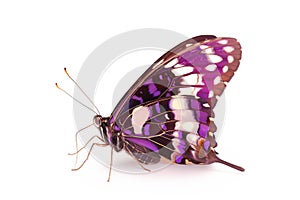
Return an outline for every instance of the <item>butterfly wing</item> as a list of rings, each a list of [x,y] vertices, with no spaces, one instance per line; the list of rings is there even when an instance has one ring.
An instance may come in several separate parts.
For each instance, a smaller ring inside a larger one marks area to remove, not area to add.
[[[207,163],[208,154],[216,145],[214,134],[216,127],[213,121],[214,115],[213,109],[217,102],[217,97],[221,95],[225,88],[237,69],[241,58],[241,47],[235,38],[220,38],[209,35],[192,38],[180,44],[169,51],[161,57],[142,75],[125,95],[115,108],[110,119],[110,123],[113,131],[122,133],[124,140],[125,150],[139,161],[143,163],[157,163],[162,156],[177,163],[185,163],[188,161],[195,163]]]

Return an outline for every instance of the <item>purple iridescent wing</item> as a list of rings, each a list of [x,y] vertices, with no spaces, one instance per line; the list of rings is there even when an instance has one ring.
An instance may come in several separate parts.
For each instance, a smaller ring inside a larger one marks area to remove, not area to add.
[[[209,152],[217,145],[214,136],[216,127],[213,121],[214,115],[213,109],[217,102],[217,97],[221,95],[226,85],[230,80],[239,66],[239,61],[241,58],[241,47],[235,38],[220,38],[208,35],[206,36],[198,36],[188,40],[180,44],[169,51],[160,58],[141,76],[127,93],[126,93],[113,112],[110,121],[113,132],[119,132],[123,135],[125,150],[139,161],[143,163],[155,163],[159,161],[162,156],[176,163],[183,164],[187,162],[200,163],[208,163]]]

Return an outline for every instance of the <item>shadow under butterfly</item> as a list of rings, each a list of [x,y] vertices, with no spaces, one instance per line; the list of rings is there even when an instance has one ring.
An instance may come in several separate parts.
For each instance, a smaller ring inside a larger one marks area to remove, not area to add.
[[[80,169],[88,159],[94,146],[111,146],[111,157],[108,181],[111,173],[113,152],[124,150],[144,169],[149,171],[145,165],[158,163],[163,158],[173,163],[182,164],[192,163],[197,164],[209,164],[217,162],[228,166],[240,171],[245,171],[242,167],[227,162],[219,158],[215,149],[217,145],[214,134],[217,128],[214,122],[214,108],[220,96],[238,68],[241,57],[241,47],[237,39],[226,37],[218,37],[211,35],[202,35],[187,40],[174,47],[162,56],[147,69],[125,94],[109,117],[103,117],[95,105],[91,100],[65,70],[68,76],[90,101],[96,111],[77,100],[56,84],[57,88],[61,90],[88,109],[95,113],[93,124],[78,131],[76,135],[85,128],[95,125],[101,134],[91,138],[82,148],[78,149],[77,140],[76,145],[77,151],[71,155],[76,154],[76,161],[78,153],[96,138],[101,142],[92,144],[86,158],[80,166],[74,170]]]

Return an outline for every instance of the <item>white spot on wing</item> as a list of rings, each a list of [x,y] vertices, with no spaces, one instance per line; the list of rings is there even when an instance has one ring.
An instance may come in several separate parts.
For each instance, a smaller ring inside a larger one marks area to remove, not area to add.
[[[222,70],[224,74],[225,73],[228,71],[228,68],[229,70],[228,66],[224,66]]]
[[[175,137],[180,137],[180,136],[178,132],[179,131],[175,131],[171,134]]]
[[[172,67],[178,63],[178,59],[176,58],[173,59],[164,66],[164,68],[168,68]]]
[[[180,148],[181,142],[179,138],[174,138],[170,141],[172,141],[172,145],[174,146],[176,152],[181,153]]]
[[[223,48],[224,51],[228,53],[230,53],[235,49],[231,46],[227,46]]]
[[[221,79],[220,76],[217,76],[214,80],[214,85],[218,85],[216,84],[220,83]]]
[[[190,74],[190,75],[182,77],[181,78],[181,82],[179,82],[183,85],[204,85],[204,83],[202,81],[202,75],[198,74]]]
[[[217,67],[217,65],[215,64],[210,64],[206,66],[205,69],[209,71],[215,71]]]
[[[194,115],[194,111],[192,110],[174,110],[172,111],[176,120],[180,120],[181,122],[188,121],[197,122]]]
[[[170,119],[168,115],[169,114],[165,114],[165,118],[168,120],[170,120]]]
[[[201,50],[204,50],[210,47],[206,45],[201,45],[199,46]]]
[[[179,88],[179,95],[193,95],[193,92],[194,88],[192,87],[186,87],[184,88]]]
[[[176,130],[180,130],[193,133],[197,133],[198,128],[199,124],[198,122],[176,122],[175,124],[175,128]]]
[[[179,64],[179,63],[175,65],[174,68],[178,68],[183,67],[185,66],[183,64]]]
[[[184,109],[188,109],[188,104],[184,98],[172,97],[172,99],[170,101],[170,108],[176,110]]]
[[[227,57],[228,63],[232,63],[234,60],[233,56],[230,55]]]
[[[199,141],[200,136],[192,133],[189,133],[186,138],[189,143],[195,145],[199,144],[198,143],[198,139]]]
[[[201,50],[201,53],[208,54],[214,54],[214,51],[212,47],[211,47]]]
[[[226,45],[228,42],[229,41],[224,39],[217,42],[220,44]]]
[[[191,95],[195,97],[196,99],[200,98],[197,96],[198,91],[202,88],[194,87],[188,87],[184,88],[179,88],[179,92],[178,95],[188,95],[192,96]]]
[[[210,98],[214,96],[214,92],[212,91],[213,90],[209,91],[208,97]]]
[[[187,66],[186,67],[182,67],[173,69],[170,71],[176,76],[181,76],[189,73],[193,71],[193,67]]]
[[[213,55],[207,54],[209,55],[206,55],[209,60],[213,63],[218,63],[222,61],[222,57],[221,57],[217,55]]]
[[[136,108],[135,108],[132,113],[132,123],[134,130],[135,134],[142,134],[142,130],[143,126],[148,119],[148,118],[150,115],[150,111],[148,107],[140,106]]]
[[[209,108],[210,107],[208,103],[204,103],[203,106],[207,108]]]

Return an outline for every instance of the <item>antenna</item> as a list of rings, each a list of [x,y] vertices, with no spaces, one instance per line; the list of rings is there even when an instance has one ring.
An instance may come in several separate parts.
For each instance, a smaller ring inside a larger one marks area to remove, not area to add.
[[[99,115],[99,113],[95,112],[97,111],[95,111],[91,108],[87,106],[80,101],[75,98],[63,89],[60,87],[59,87],[57,83],[55,83],[56,87],[60,90],[64,92],[64,93],[70,97],[78,103],[80,104],[86,108],[93,112],[97,115]],[[98,109],[96,110],[99,112]]]
[[[70,79],[79,89],[89,101],[94,107],[97,111],[98,113],[96,114],[100,114],[100,112],[94,103],[89,97],[78,84],[69,74],[70,73],[68,73],[66,68],[64,68],[64,70],[67,75]]]

